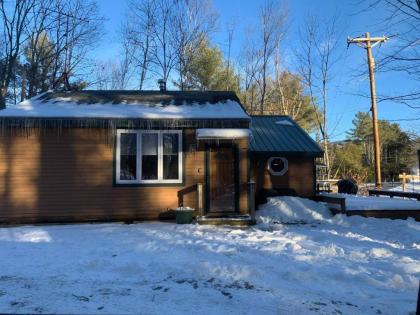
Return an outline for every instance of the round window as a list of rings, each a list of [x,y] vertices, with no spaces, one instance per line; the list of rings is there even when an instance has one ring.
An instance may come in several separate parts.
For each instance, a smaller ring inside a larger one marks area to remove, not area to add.
[[[268,169],[271,174],[277,176],[281,176],[285,174],[287,172],[288,168],[288,162],[286,158],[282,157],[270,157],[268,161]]]

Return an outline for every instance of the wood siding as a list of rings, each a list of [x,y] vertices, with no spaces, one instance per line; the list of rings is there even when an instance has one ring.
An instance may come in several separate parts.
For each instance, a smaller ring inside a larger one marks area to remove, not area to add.
[[[152,186],[115,186],[115,167],[114,146],[106,143],[107,131],[102,129],[65,129],[60,132],[45,129],[41,134],[0,136],[0,223],[61,222],[103,221],[114,220],[142,220],[157,219],[160,213],[177,206],[177,193],[180,189],[198,183],[205,183],[205,169],[204,150],[196,142],[194,129],[185,129],[183,133],[184,163],[184,184],[165,186],[160,185]],[[247,213],[248,207],[246,185],[248,177],[247,142],[240,144],[240,185],[241,189],[240,200],[240,213]],[[184,205],[196,208],[197,202],[196,192],[184,196]]]
[[[310,157],[288,157],[288,170],[283,176],[274,176],[267,170],[267,161],[272,156],[259,156],[257,155],[252,157],[252,177],[256,184],[256,193],[258,194],[263,189],[294,189],[298,196],[307,197],[312,197],[315,193],[314,189],[315,185],[314,163],[314,159]]]

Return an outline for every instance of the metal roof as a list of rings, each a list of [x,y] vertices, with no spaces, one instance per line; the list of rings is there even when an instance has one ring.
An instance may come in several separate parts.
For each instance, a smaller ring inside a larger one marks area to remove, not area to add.
[[[45,102],[55,101],[56,99],[65,98],[73,102],[81,104],[103,104],[108,103],[117,104],[138,103],[167,105],[183,105],[192,103],[205,104],[203,103],[215,104],[230,100],[240,104],[240,101],[235,93],[230,91],[158,91],[150,90],[146,91],[130,90],[83,90],[81,91],[51,91],[39,96],[38,100]]]
[[[251,116],[251,123],[252,139],[250,145],[250,151],[253,153],[263,153],[261,154],[273,153],[285,155],[297,155],[320,157],[323,155],[323,151],[315,141],[292,119],[288,116]]]
[[[126,119],[131,121],[139,119],[150,120],[173,120],[173,128],[181,120],[201,120],[222,121],[232,120],[243,121],[248,128],[250,118],[234,92],[220,91],[159,91],[85,90],[83,91],[49,91],[23,101],[15,106],[11,106],[0,111],[0,123],[12,124],[11,119],[27,121],[31,119],[45,120],[49,119],[62,120],[76,119],[80,120],[105,119]],[[202,128],[210,126],[217,126],[213,123],[196,125]]]

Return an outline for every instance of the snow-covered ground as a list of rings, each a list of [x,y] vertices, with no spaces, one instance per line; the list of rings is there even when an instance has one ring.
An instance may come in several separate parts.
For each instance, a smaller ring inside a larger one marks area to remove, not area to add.
[[[273,199],[259,211],[258,225],[247,229],[162,223],[74,225],[52,226],[26,226],[0,229],[0,313],[24,313],[155,314],[397,314],[414,314],[420,275],[420,223],[412,221],[336,216],[332,218],[323,206],[300,198],[283,197]],[[277,224],[281,222],[311,221],[311,224]],[[298,215],[290,214],[289,209],[297,209]]]
[[[370,196],[354,195],[338,193],[322,193],[325,195],[333,197],[340,197],[345,198],[346,206],[346,210],[420,210],[420,202],[416,200],[406,199],[396,197],[392,198],[386,196],[380,197],[374,196]]]

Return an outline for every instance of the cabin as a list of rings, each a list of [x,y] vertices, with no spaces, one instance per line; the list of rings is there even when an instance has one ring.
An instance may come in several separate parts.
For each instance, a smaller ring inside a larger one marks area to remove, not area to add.
[[[255,184],[255,195],[256,205],[266,202],[266,198],[271,196],[282,195],[300,196],[310,198],[314,196],[316,192],[316,158],[323,157],[323,151],[319,146],[294,120],[287,116],[268,116],[251,116],[251,128],[252,138],[250,142],[250,165],[251,179]]]
[[[235,93],[212,91],[85,91],[49,91],[0,112],[0,224],[35,223],[153,220],[170,217],[171,211],[179,206],[194,207],[198,223],[230,223],[253,224],[256,197],[265,189],[293,189],[297,195],[310,196],[314,193],[313,157],[321,151],[305,132],[288,117],[252,117],[248,116]]]

